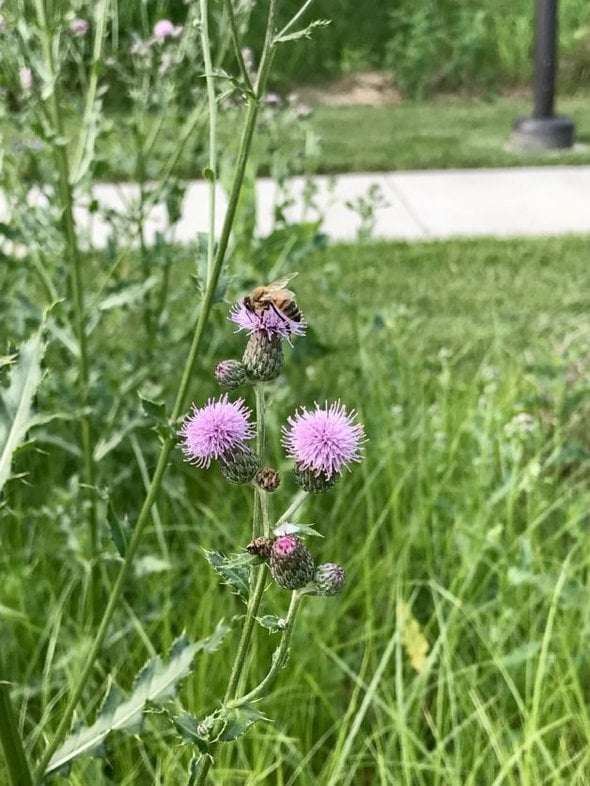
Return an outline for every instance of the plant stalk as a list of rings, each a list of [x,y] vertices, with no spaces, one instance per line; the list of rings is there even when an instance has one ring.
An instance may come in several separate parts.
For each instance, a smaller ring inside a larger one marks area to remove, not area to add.
[[[58,175],[60,201],[63,211],[63,222],[66,245],[66,254],[69,264],[71,289],[75,328],[79,351],[78,361],[79,371],[79,396],[81,408],[80,423],[80,437],[83,459],[83,476],[89,507],[89,516],[88,520],[91,552],[91,622],[99,613],[99,576],[97,560],[98,552],[98,521],[96,501],[95,470],[91,440],[90,418],[88,413],[89,385],[89,368],[83,286],[81,272],[81,259],[76,232],[73,209],[74,205],[64,127],[60,104],[59,86],[55,67],[52,43],[43,0],[35,0],[37,19],[42,35],[43,52],[49,81],[53,84],[47,100],[56,136],[52,144]]]
[[[284,628],[278,648],[273,656],[272,664],[267,674],[259,684],[253,690],[241,697],[229,702],[228,707],[235,708],[257,700],[266,696],[278,674],[285,664],[292,635],[296,616],[302,595],[297,590],[292,593],[291,600]]]
[[[68,730],[75,709],[102,645],[109,625],[123,590],[124,585],[160,487],[166,469],[169,456],[175,442],[175,436],[170,435],[163,444],[147,494],[138,516],[123,563],[111,591],[109,599],[76,685],[64,710],[54,736],[44,752],[35,771],[35,783],[40,783],[49,762]],[[175,424],[184,408],[209,314],[213,305],[214,295],[225,257],[242,185],[259,108],[258,101],[251,99],[248,104],[247,116],[241,138],[235,173],[219,242],[216,251],[211,278],[206,290],[199,316],[179,386],[170,422]],[[266,66],[260,86],[264,87],[272,59],[266,57]],[[271,0],[272,9],[276,4],[276,0]],[[42,0],[36,0],[37,5],[42,4]]]
[[[0,680],[0,742],[3,748],[10,782],[12,786],[32,786],[33,782],[29,764],[25,753],[10,695],[10,683]]]
[[[211,55],[208,22],[208,0],[200,0],[201,32],[201,40],[204,60],[209,114],[209,174],[208,179],[209,200],[208,215],[209,219],[208,228],[207,259],[207,285],[212,275],[215,241],[215,204],[217,173],[217,108],[212,60]]]

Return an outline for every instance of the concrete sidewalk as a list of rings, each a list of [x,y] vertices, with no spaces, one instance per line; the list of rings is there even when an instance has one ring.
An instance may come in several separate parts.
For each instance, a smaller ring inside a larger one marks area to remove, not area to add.
[[[322,219],[322,230],[334,240],[355,240],[361,223],[358,212],[349,207],[366,198],[372,186],[377,186],[380,206],[375,207],[373,236],[377,238],[412,240],[484,236],[543,236],[590,232],[590,166],[577,167],[555,167],[351,174],[334,177],[319,176],[313,177],[314,189],[311,208],[304,200],[305,179],[298,177],[290,181],[287,196],[292,200],[284,212],[289,221]],[[191,242],[198,232],[206,232],[208,224],[208,185],[203,181],[194,181],[188,185],[183,204],[182,217],[172,233],[165,235],[179,242]],[[103,184],[96,184],[93,194],[103,208],[125,213],[137,198],[137,188],[131,184]],[[273,180],[262,178],[257,181],[257,231],[264,236],[272,230],[275,205],[280,198]],[[111,229],[98,215],[90,215],[82,205],[76,208],[76,219],[80,229],[85,230],[94,247],[105,247]],[[166,213],[163,205],[155,205],[145,226],[147,243],[155,242],[156,233],[166,231]],[[226,195],[217,188],[217,229],[218,233],[227,203]]]

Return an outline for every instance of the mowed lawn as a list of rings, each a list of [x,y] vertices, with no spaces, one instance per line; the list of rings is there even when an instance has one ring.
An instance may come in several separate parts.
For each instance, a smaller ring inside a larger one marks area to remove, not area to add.
[[[292,113],[266,108],[262,111],[254,146],[253,164],[259,174],[328,173],[455,168],[590,164],[590,95],[583,93],[559,99],[556,110],[573,118],[576,128],[576,146],[563,151],[518,152],[510,149],[510,135],[514,119],[531,115],[531,101],[525,98],[498,97],[488,100],[445,96],[422,102],[405,101],[397,105],[375,107],[359,106],[316,106],[307,121],[297,120]],[[145,136],[143,157],[138,156],[129,112],[110,109],[104,131],[98,138],[96,177],[102,180],[136,180],[140,171],[149,180],[166,170],[181,178],[201,178],[208,163],[208,134],[205,115],[191,119],[187,110],[177,114],[134,116]],[[48,163],[46,151],[29,133],[19,130],[16,118],[1,127],[7,148],[20,158],[24,172],[41,172]],[[244,112],[221,108],[218,141],[221,178],[235,156]],[[67,137],[74,147],[79,117],[69,117]]]
[[[590,319],[588,305],[588,237],[558,239],[332,246],[299,259],[296,290],[311,333],[286,352],[285,378],[269,386],[268,458],[285,476],[284,486],[271,498],[273,516],[285,510],[294,487],[279,442],[279,429],[298,404],[337,399],[358,410],[368,435],[365,461],[343,477],[332,493],[310,498],[298,517],[326,535],[309,543],[318,561],[337,561],[347,568],[346,590],[336,598],[310,598],[305,602],[274,696],[257,705],[274,723],[258,724],[236,744],[226,747],[210,781],[215,784],[455,786],[586,785],[590,766],[589,684],[590,452]],[[39,450],[23,452],[17,468],[28,475],[12,483],[0,517],[3,664],[23,709],[25,734],[40,720],[55,729],[61,693],[75,677],[88,642],[81,621],[88,576],[85,534],[75,512],[80,500],[77,460],[67,449],[68,426],[59,419],[44,424]],[[238,552],[249,540],[250,492],[223,484],[216,467],[204,472],[184,464],[176,451],[139,562],[89,688],[80,703],[80,714],[91,723],[109,673],[123,690],[152,651],[163,652],[184,628],[192,639],[208,635],[222,616],[230,622],[244,607],[206,567],[201,547]],[[134,351],[142,329],[136,301],[108,313],[92,332],[91,349],[112,372],[91,378],[94,401],[110,396],[118,378],[119,418],[134,410],[138,378],[147,363],[165,401],[172,400],[176,384],[173,371],[158,377],[158,367],[181,368],[187,341],[169,342],[163,330],[150,358]],[[112,736],[106,760],[81,758],[70,774],[71,784],[185,783],[190,751],[177,746],[160,714],[152,714],[141,737]],[[152,470],[158,435],[141,423],[102,455],[98,472],[101,489],[109,483],[117,511],[133,520],[142,497],[142,470]],[[199,718],[218,705],[236,636],[216,654],[203,656],[180,692],[183,705]],[[227,304],[218,304],[205,357],[195,376],[191,395],[199,404],[215,391],[210,368],[222,358],[239,355],[244,341],[226,321]],[[171,285],[186,293],[174,301],[175,321],[189,323],[194,307],[190,278],[194,263],[186,249],[174,255]],[[261,627],[248,685],[266,672],[276,640]],[[50,337],[47,383],[54,392],[57,369],[70,362],[57,332]],[[285,614],[289,593],[269,588],[263,613]],[[116,559],[105,528],[104,590],[113,580]],[[100,259],[88,262],[88,287],[108,265]],[[9,294],[18,271],[3,271],[0,283]],[[48,394],[40,393],[39,407],[58,406]],[[97,416],[93,438],[107,437]],[[231,296],[243,294],[235,281]]]

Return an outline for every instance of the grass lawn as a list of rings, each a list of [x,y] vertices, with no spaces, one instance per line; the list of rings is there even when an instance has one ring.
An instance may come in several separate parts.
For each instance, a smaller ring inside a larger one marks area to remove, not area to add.
[[[212,784],[450,786],[586,785],[590,762],[589,680],[590,440],[588,436],[590,323],[586,293],[590,239],[559,239],[333,246],[299,258],[298,301],[313,330],[286,353],[285,378],[269,385],[268,457],[286,479],[271,499],[273,517],[285,509],[295,488],[278,442],[280,426],[298,404],[337,398],[358,410],[367,432],[366,458],[329,493],[310,498],[298,519],[315,525],[326,537],[307,542],[318,560],[345,564],[348,583],[342,596],[305,602],[274,697],[256,706],[275,722],[257,725],[237,743],[224,749],[211,777]],[[33,728],[42,721],[46,733],[58,723],[62,692],[75,678],[89,641],[84,624],[88,585],[88,544],[82,517],[74,390],[76,377],[57,306],[37,407],[60,416],[39,426],[14,469],[27,475],[10,482],[0,514],[1,626],[3,677],[13,682],[25,733],[33,746],[43,747]],[[176,450],[122,606],[113,622],[92,681],[80,703],[80,714],[91,723],[109,673],[124,691],[147,657],[166,650],[184,628],[193,640],[211,633],[221,616],[230,622],[244,610],[240,600],[207,569],[200,547],[237,552],[249,541],[250,490],[224,485],[217,467],[202,471],[183,463]],[[152,472],[159,437],[138,415],[137,389],[149,383],[169,406],[188,345],[182,333],[195,317],[189,252],[171,250],[170,290],[178,293],[163,311],[153,343],[145,344],[140,299],[109,310],[93,309],[91,396],[98,485],[121,516],[135,520],[146,472]],[[179,747],[162,715],[150,714],[140,738],[113,734],[107,744],[108,760],[81,758],[68,779],[75,786],[150,783],[174,786],[185,781],[191,751]],[[200,719],[218,703],[236,639],[230,636],[217,654],[202,655],[179,695],[184,706]],[[0,270],[11,342],[23,339],[44,301],[31,271],[19,263]],[[244,340],[226,323],[227,305],[218,305],[191,394],[199,404],[216,391],[210,370],[218,360],[240,354]],[[265,674],[277,639],[261,627],[246,687]],[[114,580],[117,557],[106,530],[106,503],[101,507],[104,593]],[[112,260],[103,257],[85,263],[90,303]],[[263,612],[285,615],[289,593],[269,587]],[[121,275],[135,276],[136,257],[127,258]],[[11,298],[17,287],[34,302]]]
[[[262,114],[254,145],[258,174],[267,174],[271,171],[280,177],[293,172],[332,173],[415,169],[590,164],[590,102],[588,93],[561,99],[558,106],[560,112],[570,115],[575,122],[577,145],[570,151],[516,153],[507,148],[513,121],[518,117],[530,115],[529,100],[502,98],[490,101],[449,98],[420,103],[406,102],[396,106],[374,107],[317,107],[306,124],[267,109]],[[156,177],[172,156],[175,161],[171,171],[183,178],[201,177],[207,162],[207,142],[206,115],[198,120],[188,139],[182,143],[184,116],[148,116],[143,123],[146,137],[158,129],[142,162],[136,159],[135,142],[127,114],[110,115],[109,132],[99,137],[97,178],[104,180],[136,180],[138,171],[143,168],[147,179]],[[21,128],[15,122],[4,126],[6,144],[21,156],[30,155],[32,172],[50,165],[43,149],[36,151],[31,143],[36,135]],[[219,128],[220,172],[224,172],[224,162],[232,162],[235,154],[242,114],[234,110],[220,115]],[[70,118],[71,138],[75,138],[77,118]],[[22,140],[27,149],[21,153]]]
[[[319,169],[323,172],[359,171],[382,171],[404,169],[436,169],[590,163],[590,104],[586,95],[576,98],[562,98],[558,104],[559,113],[570,115],[575,124],[578,146],[569,151],[535,152],[519,153],[507,149],[513,122],[518,117],[531,115],[531,104],[528,100],[500,98],[488,102],[480,100],[439,99],[423,103],[403,103],[398,106],[371,108],[362,107],[316,108],[311,124],[323,141]]]

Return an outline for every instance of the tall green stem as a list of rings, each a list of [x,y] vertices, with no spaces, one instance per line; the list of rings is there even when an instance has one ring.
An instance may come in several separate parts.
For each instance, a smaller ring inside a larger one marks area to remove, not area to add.
[[[300,601],[302,597],[298,591],[293,591],[287,617],[285,621],[285,625],[278,648],[273,656],[272,665],[264,679],[253,690],[241,697],[229,702],[228,707],[238,707],[250,702],[252,702],[264,697],[268,692],[278,674],[285,664],[292,635],[295,620]]]
[[[84,171],[84,159],[89,156],[89,139],[91,134],[92,118],[95,107],[99,73],[102,65],[102,55],[110,0],[100,0],[96,7],[95,18],[95,28],[92,59],[90,67],[90,75],[80,133],[71,168],[73,183],[77,183]]]
[[[80,424],[80,436],[83,459],[83,475],[89,507],[89,528],[92,568],[90,589],[93,621],[99,610],[99,592],[97,556],[98,552],[98,524],[95,483],[95,469],[91,441],[90,419],[87,412],[89,395],[89,368],[83,286],[81,272],[81,259],[75,227],[73,194],[70,179],[70,172],[60,100],[58,77],[55,67],[52,41],[45,11],[44,0],[35,0],[37,19],[41,33],[47,80],[52,89],[46,99],[54,128],[53,151],[58,172],[59,198],[63,212],[63,221],[67,256],[70,272],[70,281],[76,333],[79,351],[78,361],[79,369],[79,398],[81,407]]]
[[[68,730],[75,709],[102,645],[109,625],[123,590],[124,585],[160,487],[175,440],[175,436],[169,436],[163,443],[147,494],[138,516],[124,559],[114,584],[95,637],[70,698],[64,710],[54,736],[41,758],[35,773],[35,782],[40,783],[48,763]],[[212,275],[206,290],[186,362],[183,371],[170,421],[175,423],[186,405],[187,396],[203,337],[205,328],[213,303],[215,291],[224,261],[243,181],[259,107],[258,100],[250,99],[244,128],[242,133],[234,177],[222,230],[214,259]],[[272,58],[263,56],[266,66],[259,76],[259,86],[263,90]],[[273,13],[268,15],[273,19],[276,0],[270,0]],[[42,4],[42,0],[36,0],[37,4]]]
[[[201,30],[201,38],[205,68],[209,116],[209,174],[208,178],[209,202],[209,214],[207,257],[207,282],[208,284],[212,273],[214,252],[215,208],[215,203],[217,172],[217,140],[216,136],[217,120],[217,108],[212,60],[211,56],[208,23],[208,0],[200,0]]]
[[[0,681],[0,742],[3,749],[11,786],[32,786],[33,782],[26,755],[23,746],[10,696],[10,683]]]

